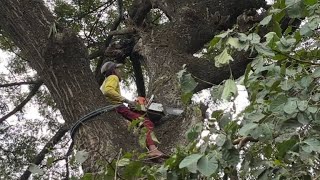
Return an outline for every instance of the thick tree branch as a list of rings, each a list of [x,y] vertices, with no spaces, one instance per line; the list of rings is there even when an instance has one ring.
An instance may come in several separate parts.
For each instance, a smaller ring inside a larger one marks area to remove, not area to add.
[[[137,31],[133,28],[125,28],[127,29],[123,29],[115,31],[111,31],[107,34],[111,36],[118,35],[122,35],[135,33]]]
[[[144,79],[143,75],[140,61],[143,57],[136,53],[134,53],[130,56],[130,60],[131,60],[134,72],[135,81],[137,89],[138,95],[144,97],[146,96],[145,87]]]
[[[66,126],[64,126],[60,128],[56,133],[47,143],[40,152],[34,159],[32,162],[33,164],[38,165],[40,164],[45,157],[46,154],[50,152],[50,148],[51,150],[61,139],[66,133],[68,131],[68,127]],[[21,175],[20,180],[27,180],[31,174],[27,167],[27,170]]]
[[[10,112],[4,116],[0,118],[0,123],[1,123],[11,116],[15,114],[17,112],[21,110],[22,110],[23,107],[30,101],[32,97],[36,94],[43,83],[42,81],[37,83],[36,83],[33,88],[25,99],[17,106]]]
[[[151,0],[134,0],[131,7],[129,11],[129,15],[131,19],[134,23],[138,27],[142,25],[144,20],[146,16],[150,11],[152,9],[152,5],[150,1]]]
[[[5,84],[0,84],[0,88],[5,87],[15,86],[24,85],[37,84],[41,81],[38,80],[36,81],[31,81],[17,82]]]
[[[111,42],[113,37],[113,35],[108,35],[108,36],[105,41],[103,46],[97,51],[89,55],[89,59],[93,59],[99,57],[101,57],[98,61],[95,72],[95,77],[98,83],[99,82],[100,82],[103,77],[102,76],[100,72],[101,67],[103,63],[104,57],[104,52]],[[117,0],[118,10],[118,16],[112,25],[110,29],[110,31],[115,31],[118,27],[123,19],[123,1],[121,0]]]

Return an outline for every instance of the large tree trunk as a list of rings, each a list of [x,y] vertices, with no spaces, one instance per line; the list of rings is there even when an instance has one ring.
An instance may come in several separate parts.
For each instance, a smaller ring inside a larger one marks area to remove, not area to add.
[[[90,68],[87,56],[87,50],[80,38],[73,33],[66,30],[51,34],[50,38],[48,37],[50,28],[53,24],[54,18],[41,1],[27,0],[7,0],[5,1],[0,1],[0,20],[1,28],[14,42],[21,50],[24,56],[42,79],[50,92],[67,125],[71,126],[74,123],[81,117],[88,113],[104,106],[108,105],[104,97],[100,91],[98,85]],[[87,161],[87,171],[94,170],[94,163],[99,159],[105,159],[97,154],[101,153],[109,157],[115,156],[120,148],[126,151],[136,147],[133,138],[129,134],[124,124],[120,123],[122,118],[117,113],[107,113],[92,119],[92,121],[81,127],[75,137],[76,141],[76,147],[79,149],[84,149],[90,152],[91,161]]]
[[[165,25],[158,28],[140,30],[141,39],[135,48],[144,58],[150,80],[148,90],[149,88],[148,96],[154,94],[157,100],[166,106],[183,107],[180,97],[181,93],[176,73],[180,71],[185,63],[188,71],[196,77],[197,77],[198,85],[195,90],[196,92],[209,87],[213,84],[218,84],[230,77],[230,70],[229,66],[220,68],[216,68],[213,61],[205,59],[194,57],[193,54],[200,50],[204,44],[211,40],[217,32],[231,28],[236,22],[238,16],[246,9],[257,8],[265,6],[265,0],[235,1],[237,0],[225,1],[212,0],[210,1],[195,1],[191,0],[175,1],[154,1],[153,5],[158,7],[164,11],[170,17],[171,21]],[[202,118],[198,112],[189,109],[183,117],[172,118],[164,124],[157,128],[157,134],[162,143],[161,148],[167,151],[179,144],[183,144],[185,140],[185,132],[191,125],[197,122],[201,122]],[[233,77],[237,78],[244,74],[247,64],[251,61],[240,52],[235,59],[230,65]]]
[[[168,24],[159,28],[140,30],[141,39],[135,48],[139,54],[145,58],[145,65],[149,73],[150,78],[148,95],[152,94],[156,95],[156,100],[166,105],[182,107],[179,84],[175,75],[181,69],[183,64],[187,64],[188,71],[203,81],[199,81],[199,85],[196,90],[200,90],[210,86],[202,82],[218,83],[229,77],[229,67],[217,69],[213,63],[207,60],[196,58],[192,54],[198,51],[220,30],[232,27],[237,17],[246,9],[264,6],[264,0],[256,0],[240,1],[232,0],[228,1],[214,0],[205,1],[193,0],[161,0],[157,1],[137,0],[132,3],[136,10],[130,13],[133,20],[138,27],[142,26],[144,17],[152,7],[158,7],[164,11],[171,20]],[[53,24],[54,18],[41,1],[35,0],[1,0],[0,5],[0,26],[22,51],[24,55],[30,62],[31,67],[36,70],[49,90],[66,123],[70,125],[74,123],[82,116],[107,104],[90,69],[86,48],[76,35],[66,30],[62,30],[48,38],[50,28]],[[112,156],[120,148],[127,150],[137,148],[134,138],[127,131],[124,125],[120,123],[122,118],[114,113],[109,113],[97,117],[91,122],[82,127],[75,137],[77,148],[90,151],[90,159],[87,163],[88,170],[94,170],[94,163],[101,157],[97,156],[98,152]],[[167,152],[178,144],[182,144],[185,140],[184,133],[190,125],[202,119],[192,111],[187,111],[183,116],[172,119],[158,127],[157,136],[162,142],[161,148]],[[235,77],[242,75],[248,59],[238,59],[231,65]]]

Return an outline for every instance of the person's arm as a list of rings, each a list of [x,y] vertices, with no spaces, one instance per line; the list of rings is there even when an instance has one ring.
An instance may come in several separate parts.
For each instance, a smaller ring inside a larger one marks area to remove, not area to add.
[[[121,95],[117,90],[118,85],[119,87],[119,79],[118,77],[113,75],[113,76],[108,77],[108,79],[104,84],[102,93],[105,95],[113,101],[121,102],[125,102],[126,100],[125,98],[121,96]]]

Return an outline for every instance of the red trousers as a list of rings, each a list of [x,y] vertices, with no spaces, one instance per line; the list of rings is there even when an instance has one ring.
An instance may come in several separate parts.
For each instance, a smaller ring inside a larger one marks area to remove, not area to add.
[[[122,105],[118,107],[117,106],[116,110],[118,113],[122,115],[122,116],[130,121],[132,121],[139,118],[142,115],[136,112],[132,111],[127,107],[124,105]],[[148,128],[147,129],[146,140],[147,147],[151,145],[154,145],[154,142],[151,137],[151,133],[153,130],[154,126],[153,122],[149,119],[145,117],[143,123],[144,127]]]

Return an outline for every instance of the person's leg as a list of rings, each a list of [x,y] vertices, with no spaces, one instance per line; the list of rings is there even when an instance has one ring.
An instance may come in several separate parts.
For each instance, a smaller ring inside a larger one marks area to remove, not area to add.
[[[151,134],[153,131],[154,126],[153,122],[149,119],[148,118],[144,118],[143,124],[146,129],[147,129],[146,140],[146,144],[147,146],[150,151],[149,155],[152,156],[159,156],[163,155],[163,153],[157,149],[153,140],[152,139]],[[131,111],[130,109],[125,106],[121,106],[116,108],[116,111],[120,114],[125,118],[131,121],[137,119],[142,116],[142,115],[136,112]]]

